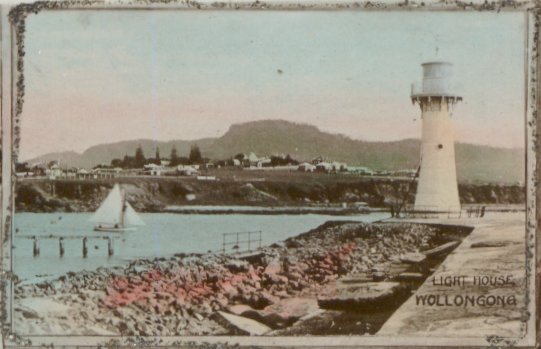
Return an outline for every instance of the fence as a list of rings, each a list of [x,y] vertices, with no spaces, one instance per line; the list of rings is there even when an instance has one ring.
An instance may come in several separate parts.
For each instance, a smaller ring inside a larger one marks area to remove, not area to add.
[[[422,206],[406,205],[404,208],[404,218],[441,218],[445,217],[458,219],[463,217],[472,218],[472,217],[479,218],[483,218],[485,214],[486,207],[481,205],[477,206],[472,206],[458,210],[454,207],[450,207],[446,209],[442,209],[436,206]]]
[[[255,249],[260,249],[262,244],[262,231],[246,231],[248,232],[243,232],[223,233],[222,251],[224,254],[232,252],[236,253],[245,252],[250,252]]]

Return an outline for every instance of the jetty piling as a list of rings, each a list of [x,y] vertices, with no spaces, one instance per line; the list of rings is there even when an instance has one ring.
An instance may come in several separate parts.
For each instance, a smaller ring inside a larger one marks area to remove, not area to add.
[[[60,237],[59,240],[59,253],[60,257],[63,257],[64,255],[65,250],[64,247],[64,242],[63,237]]]
[[[82,252],[83,258],[86,258],[88,253],[87,243],[87,239],[85,236],[82,241],[83,243]]]
[[[109,236],[108,239],[108,256],[113,256],[114,252],[113,245],[113,241]]]
[[[33,255],[34,257],[39,256],[40,252],[38,239],[35,237],[34,236],[33,247]]]

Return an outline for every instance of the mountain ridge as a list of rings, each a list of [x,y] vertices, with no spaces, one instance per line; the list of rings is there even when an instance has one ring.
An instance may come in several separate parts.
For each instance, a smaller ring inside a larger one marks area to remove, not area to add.
[[[147,139],[140,139],[100,144],[90,147],[81,153],[70,151],[45,154],[26,161],[30,163],[44,161],[59,160],[68,166],[89,168],[102,163],[109,164],[112,159],[134,154],[136,146],[140,144],[146,157],[154,157],[156,147],[159,147],[161,158],[167,158],[174,144],[179,156],[187,156],[192,145],[197,144],[201,149],[203,156],[213,159],[227,159],[238,153],[246,153],[253,152],[259,156],[277,154],[289,154],[297,160],[306,161],[320,155],[330,161],[341,161],[353,166],[363,166],[380,170],[393,170],[411,168],[418,168],[421,140],[412,138],[393,141],[366,141],[353,139],[346,136],[321,131],[314,125],[295,123],[283,120],[261,120],[231,125],[228,131],[220,137],[191,140],[180,140],[158,141]],[[455,143],[455,150],[459,181],[510,182],[524,181],[524,149],[496,147],[466,143]]]

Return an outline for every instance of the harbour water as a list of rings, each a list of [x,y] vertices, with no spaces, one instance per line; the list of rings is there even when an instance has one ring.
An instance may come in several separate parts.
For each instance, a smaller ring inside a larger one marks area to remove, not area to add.
[[[261,231],[262,245],[268,245],[308,231],[330,220],[346,220],[371,222],[390,217],[388,213],[377,213],[341,216],[315,214],[287,215],[231,214],[226,215],[214,214],[199,214],[193,215],[158,213],[139,214],[146,225],[133,232],[115,233],[93,232],[93,225],[89,220],[92,213],[17,213],[14,217],[13,263],[14,273],[24,282],[32,282],[57,277],[70,271],[93,270],[99,267],[107,267],[121,265],[132,259],[151,259],[170,256],[179,253],[203,253],[222,250],[223,233],[232,233],[252,231]],[[88,239],[88,257],[82,258],[82,239],[64,239],[64,256],[59,256],[59,239],[43,239],[51,235],[56,236],[93,236],[114,237],[114,256],[108,256],[108,239]],[[39,241],[40,255],[33,257],[33,240],[27,237],[43,237]],[[255,247],[260,243],[254,242]]]

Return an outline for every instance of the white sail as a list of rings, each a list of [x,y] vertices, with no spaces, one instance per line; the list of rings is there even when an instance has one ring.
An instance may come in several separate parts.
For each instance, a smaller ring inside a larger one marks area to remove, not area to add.
[[[122,205],[122,196],[119,185],[115,184],[113,188],[106,198],[95,213],[91,218],[90,221],[109,225],[116,225],[121,223]]]
[[[130,204],[126,201],[125,204],[126,204],[126,208],[124,214],[124,224],[127,226],[141,226],[145,225],[145,224]]]

